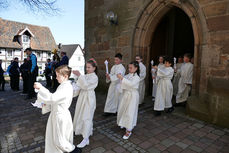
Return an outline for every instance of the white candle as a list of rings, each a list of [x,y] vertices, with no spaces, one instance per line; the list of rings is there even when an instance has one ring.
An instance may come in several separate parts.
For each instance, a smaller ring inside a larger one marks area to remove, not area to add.
[[[106,73],[109,74],[108,67],[108,61],[106,59],[104,63],[106,67]]]
[[[176,69],[176,58],[174,56],[174,69]]]
[[[154,62],[155,61],[151,60],[151,64],[153,67]]]

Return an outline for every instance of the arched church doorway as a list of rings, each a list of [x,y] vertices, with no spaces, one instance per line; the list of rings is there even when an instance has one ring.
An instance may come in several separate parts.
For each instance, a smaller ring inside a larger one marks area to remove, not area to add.
[[[158,63],[158,58],[160,55],[167,56],[175,57],[177,58],[184,55],[186,53],[190,53],[193,57],[194,53],[194,38],[191,20],[189,18],[184,11],[177,7],[172,7],[161,19],[157,25],[151,39],[152,40],[150,46],[149,51],[150,49],[149,57],[150,55],[150,60],[152,60],[156,63]],[[149,83],[148,94],[152,93],[152,81],[151,77],[148,77],[150,84]],[[150,69],[148,69],[148,73],[150,73]]]
[[[166,0],[156,0],[148,3],[141,13],[135,26],[132,42],[132,59],[135,59],[135,55],[141,55],[147,68],[147,75],[145,80],[146,84],[146,95],[152,95],[152,86],[151,65],[150,63],[152,59],[156,62],[159,55],[169,55],[174,57],[181,56],[185,53],[192,53],[194,61],[194,66],[192,88],[192,95],[198,95],[200,86],[200,76],[201,72],[200,70],[201,60],[202,54],[201,54],[203,39],[206,39],[203,37],[202,22],[202,14],[197,11],[191,2],[182,1]]]

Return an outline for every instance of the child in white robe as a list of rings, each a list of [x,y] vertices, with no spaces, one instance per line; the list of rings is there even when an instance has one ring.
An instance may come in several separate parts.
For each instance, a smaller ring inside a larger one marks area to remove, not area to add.
[[[189,61],[191,61],[191,54],[188,53],[184,55],[184,63],[181,68],[180,73],[180,77],[178,85],[178,92],[176,98],[176,103],[184,103],[184,105],[186,104],[183,102],[186,102],[188,97],[189,97],[189,94],[191,89],[193,73],[193,64]]]
[[[183,57],[181,56],[179,57],[178,58],[178,63],[176,65],[176,69],[174,69],[174,73],[173,84],[173,95],[176,96],[178,91],[178,85],[180,77],[181,66],[183,65]]]
[[[153,85],[152,98],[153,96],[152,101],[155,101],[156,94],[157,90],[157,86],[158,80],[157,82],[158,78],[157,75],[157,71],[156,69],[152,71],[154,71],[156,71],[156,72],[154,72],[155,74],[156,75],[152,76],[153,81]],[[164,66],[164,56],[159,56],[159,60],[158,58],[159,64],[157,65],[159,68],[163,68]]]
[[[120,106],[118,110],[117,121],[118,126],[126,128],[126,133],[123,137],[123,139],[128,139],[132,133],[133,128],[136,126],[137,122],[138,110],[139,100],[139,96],[138,89],[140,80],[139,73],[139,66],[138,62],[134,61],[129,64],[129,74],[124,77],[122,75],[118,74],[117,76],[121,81],[121,89],[123,90],[122,97],[120,104]]]
[[[94,59],[90,59],[86,64],[86,68],[87,74],[85,75],[81,75],[79,71],[73,71],[73,75],[74,74],[79,77],[76,83],[76,84],[79,89],[79,92],[77,91],[79,94],[75,110],[73,125],[74,129],[75,135],[82,135],[83,139],[81,143],[77,145],[78,148],[82,148],[89,144],[89,138],[93,133],[93,120],[94,114],[96,107],[96,98],[95,91],[94,91],[98,84],[98,78],[96,74],[97,66],[96,62]],[[73,95],[77,96],[76,94]]]
[[[145,82],[146,72],[146,68],[144,64],[142,62],[142,56],[138,55],[135,57],[135,59],[139,64],[140,72],[139,76],[140,75],[139,91],[139,104],[143,104],[143,102],[145,94]]]
[[[121,64],[122,60],[122,55],[119,53],[118,52],[115,56],[114,60],[115,64],[116,65],[112,66],[110,74],[106,74],[106,82],[111,84],[110,85],[108,91],[107,97],[104,110],[104,116],[115,115],[117,112],[120,101],[121,94],[120,87],[120,81],[117,77],[117,74],[121,74],[123,77],[125,74],[125,67]]]
[[[72,152],[70,151],[76,152],[75,147],[73,144],[73,129],[72,118],[69,109],[70,106],[72,101],[73,89],[71,84],[68,80],[69,77],[71,73],[71,69],[68,66],[64,65],[59,67],[55,70],[56,72],[57,79],[60,84],[55,92],[56,93],[51,93],[44,87],[39,83],[37,81],[34,85],[34,89],[38,90],[38,97],[39,101],[43,101],[42,112],[44,114],[48,112],[51,112],[49,116],[46,129],[45,144],[45,153],[55,153]]]
[[[171,80],[172,80],[174,72],[174,70],[171,66],[173,63],[173,58],[171,58],[167,57],[166,59],[165,57],[165,62],[164,67],[161,68],[156,66],[157,72],[158,81],[157,88],[157,92],[154,105],[155,115],[156,116],[161,115],[161,111],[165,110],[163,109],[168,109],[167,113],[168,112],[172,112],[173,111],[172,102],[173,88]]]

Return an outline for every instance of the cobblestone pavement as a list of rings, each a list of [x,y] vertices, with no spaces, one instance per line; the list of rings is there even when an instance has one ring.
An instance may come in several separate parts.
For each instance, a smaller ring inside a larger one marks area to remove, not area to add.
[[[222,128],[200,121],[187,117],[183,112],[182,108],[177,109],[171,114],[164,113],[161,117],[154,117],[152,108],[153,104],[149,98],[146,98],[145,103],[139,110],[138,122],[137,126],[134,130],[132,135],[129,140],[123,140],[122,137],[125,131],[117,127],[115,115],[107,118],[102,116],[104,103],[106,98],[105,94],[97,93],[97,108],[94,119],[94,133],[92,137],[90,137],[90,145],[84,148],[82,152],[99,153],[135,153],[139,152],[158,153],[162,152],[166,153],[170,152],[177,153],[181,152],[186,153],[193,153],[197,152],[206,153],[213,153],[217,152],[224,153],[229,153],[229,129]],[[36,100],[24,100],[25,97],[19,92],[14,92],[10,90],[7,83],[7,87],[5,92],[0,92],[0,147],[1,153],[9,153],[13,152],[17,153],[26,152],[44,152],[44,140],[46,124],[48,115],[42,115],[39,109],[32,107],[30,103]],[[82,140],[82,136],[75,136],[74,139],[75,144],[77,144]],[[76,100],[74,98],[71,108],[71,110],[73,116]]]

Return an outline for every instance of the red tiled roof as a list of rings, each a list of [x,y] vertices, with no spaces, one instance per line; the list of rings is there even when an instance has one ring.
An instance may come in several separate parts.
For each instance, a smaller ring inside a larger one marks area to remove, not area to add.
[[[34,37],[31,37],[31,48],[34,50],[43,50],[50,51],[56,48],[56,44],[51,32],[49,28],[47,27],[32,25],[24,23],[17,22],[13,21],[5,20],[1,18],[0,19],[0,47],[9,48],[22,48],[22,47],[17,41],[13,41],[14,37],[23,30],[27,27],[34,35]]]

